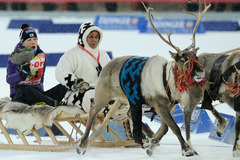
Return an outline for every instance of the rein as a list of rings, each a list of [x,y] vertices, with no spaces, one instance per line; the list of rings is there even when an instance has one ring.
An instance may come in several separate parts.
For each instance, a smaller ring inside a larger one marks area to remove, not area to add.
[[[192,77],[191,75],[193,70],[193,65],[194,63],[198,64],[200,68],[203,68],[201,64],[194,58],[190,58],[189,60],[185,62],[183,66],[187,64],[187,62],[189,63],[188,68],[184,70],[183,71],[183,67],[181,68],[178,67],[176,63],[174,69],[174,76],[175,84],[177,89],[176,92],[178,92],[182,93],[186,91],[186,92],[192,88],[190,87],[194,87],[197,86],[197,87],[202,89],[205,83],[205,82],[204,78],[201,82],[195,82]]]

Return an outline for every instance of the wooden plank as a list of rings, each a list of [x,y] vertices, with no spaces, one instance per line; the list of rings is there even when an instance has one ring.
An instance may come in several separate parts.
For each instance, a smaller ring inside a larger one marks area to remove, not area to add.
[[[23,133],[25,136],[31,134],[33,132],[31,131],[26,131]],[[42,125],[34,127],[37,131],[39,129],[42,128]]]
[[[17,129],[16,130],[17,132],[22,141],[25,145],[28,145],[28,143],[23,133],[21,132]]]
[[[102,142],[106,142],[106,139],[101,135],[99,135],[99,139],[100,138]],[[94,127],[94,125],[91,129],[94,133],[94,134],[98,132]]]
[[[79,133],[82,137],[83,133],[80,129],[81,128],[77,127],[75,123],[71,121],[68,121],[68,122],[77,132],[78,133]]]
[[[35,127],[34,126],[32,130],[31,130],[33,134],[37,141],[37,143],[41,144],[41,138],[37,131]]]
[[[44,129],[45,129],[49,136],[52,140],[54,144],[58,144],[58,142],[50,127],[48,126],[43,125]]]
[[[75,118],[75,114],[73,115],[74,114],[69,114],[65,112],[61,111],[61,112],[58,116],[54,118],[54,120],[59,121],[73,121],[80,120]]]
[[[119,99],[117,99],[114,103],[113,105],[110,109],[108,113],[104,119],[104,120],[101,127],[99,129],[89,141],[89,145],[91,145],[91,143],[93,143],[101,134],[108,124],[110,120],[110,118],[116,111],[121,104]]]
[[[104,147],[108,148],[115,147],[119,147],[126,146],[124,147],[139,146],[140,148],[140,145],[136,143],[132,140],[127,140],[129,141],[108,141],[105,143],[96,141],[89,146],[96,147]]]
[[[61,125],[61,124],[54,120],[54,123],[59,130],[68,138],[70,142],[73,141],[75,140],[68,134],[68,133]]]
[[[6,139],[9,144],[13,144],[13,143],[5,127],[2,122],[2,120],[0,120],[0,128],[2,131],[2,132],[4,135]]]
[[[109,127],[108,126],[108,131],[116,140],[121,141],[122,139]],[[102,124],[103,120],[103,119],[100,120],[101,119],[97,119],[97,121],[100,121]]]
[[[0,149],[3,150],[17,150],[34,151],[61,151],[70,150],[76,148],[76,146],[74,145],[27,145],[11,144],[0,144]]]

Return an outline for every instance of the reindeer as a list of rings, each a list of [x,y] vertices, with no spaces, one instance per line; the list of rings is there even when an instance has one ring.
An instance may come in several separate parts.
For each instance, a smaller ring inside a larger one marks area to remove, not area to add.
[[[145,8],[148,14],[148,18],[152,26],[161,39],[170,46],[178,53],[169,52],[174,61],[168,61],[164,58],[158,55],[151,57],[125,56],[114,59],[105,66],[101,72],[96,87],[95,94],[94,105],[90,110],[85,132],[80,141],[76,149],[78,154],[85,154],[89,140],[88,138],[92,123],[97,113],[101,110],[113,99],[120,99],[123,103],[130,104],[131,116],[133,123],[133,127],[134,141],[142,145],[142,147],[147,149],[147,154],[152,155],[155,148],[161,139],[167,132],[169,126],[177,137],[181,146],[183,156],[193,156],[198,154],[184,139],[178,126],[171,115],[170,110],[174,107],[176,103],[180,103],[188,109],[193,110],[200,100],[203,94],[204,77],[205,73],[201,65],[197,60],[196,53],[199,48],[195,48],[195,34],[202,18],[210,6],[211,5],[205,6],[204,12],[199,12],[193,32],[193,40],[190,46],[183,50],[173,44],[170,37],[172,33],[167,33],[168,40],[163,37],[154,26],[151,17],[151,12],[152,8]],[[140,109],[143,103],[153,107],[155,111],[162,119],[162,123],[158,131],[154,134],[148,134],[150,139],[149,144],[144,145],[141,140],[140,132],[142,128],[139,124],[142,116]],[[201,5],[200,1],[197,2]]]
[[[217,127],[217,135],[220,136],[227,126],[226,121],[215,109],[212,104],[212,100],[217,100],[223,103],[226,103],[232,108],[236,111],[235,128],[235,140],[233,148],[233,156],[240,157],[240,105],[239,107],[240,101],[239,97],[240,93],[240,70],[239,72],[240,66],[240,47],[235,49],[231,50],[221,53],[203,53],[198,56],[198,61],[203,65],[206,74],[205,79],[208,83],[205,84],[205,89],[201,109],[207,109],[211,111],[216,118],[218,122]],[[190,118],[185,116],[185,125],[188,124],[190,128]],[[184,114],[192,114],[188,111],[185,111]],[[186,140],[190,139],[190,133],[186,132],[189,136]],[[225,54],[231,53],[229,56]]]

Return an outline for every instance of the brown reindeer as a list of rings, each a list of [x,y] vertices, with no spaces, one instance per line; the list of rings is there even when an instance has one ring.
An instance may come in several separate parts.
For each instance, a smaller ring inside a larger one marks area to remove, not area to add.
[[[87,124],[85,132],[80,141],[80,143],[77,147],[77,153],[84,154],[87,148],[89,140],[88,136],[90,131],[91,125],[97,113],[105,107],[111,99],[120,99],[123,103],[130,104],[131,116],[133,123],[133,132],[135,142],[140,143],[142,147],[146,147],[148,155],[152,155],[155,148],[161,139],[167,132],[169,126],[180,142],[182,150],[182,155],[187,156],[197,155],[197,152],[190,146],[185,141],[178,126],[172,117],[170,111],[176,103],[179,103],[190,110],[193,110],[200,100],[203,94],[203,89],[205,72],[197,60],[196,53],[199,48],[195,48],[195,34],[200,22],[210,5],[205,6],[204,12],[198,12],[197,21],[193,31],[193,40],[190,46],[183,50],[174,45],[171,41],[171,33],[167,32],[168,40],[165,39],[157,30],[153,24],[151,17],[151,8],[146,8],[148,14],[148,18],[152,26],[163,41],[175,49],[177,53],[170,53],[174,61],[169,62],[164,58],[160,56],[147,57],[127,56],[116,58],[111,61],[103,68],[96,86],[95,95],[95,104],[90,110]],[[143,103],[153,107],[155,111],[162,119],[162,123],[158,131],[154,135],[150,133],[150,143],[144,146],[141,139],[141,132],[142,128],[140,124],[142,115],[140,110]]]
[[[200,62],[204,67],[206,74],[205,78],[208,82],[205,87],[204,96],[201,108],[210,110],[216,118],[218,122],[217,127],[217,135],[220,136],[225,129],[227,124],[225,119],[216,111],[211,102],[217,100],[223,103],[226,103],[232,108],[236,111],[235,128],[235,140],[233,148],[233,156],[240,157],[240,84],[240,47],[232,50],[221,53],[215,53],[217,54],[209,53],[203,53],[198,56]],[[190,119],[186,120],[185,116],[185,126],[188,122],[190,125]],[[227,53],[231,53],[227,55]],[[190,114],[187,110],[188,114]]]

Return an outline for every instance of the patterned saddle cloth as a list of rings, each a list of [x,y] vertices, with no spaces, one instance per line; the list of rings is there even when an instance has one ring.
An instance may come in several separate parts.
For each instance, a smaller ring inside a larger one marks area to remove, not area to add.
[[[141,126],[142,120],[142,105],[145,102],[141,92],[141,73],[143,69],[144,66],[149,58],[147,57],[141,57],[135,56],[128,59],[123,66],[120,73],[120,82],[121,86],[129,101],[132,119],[133,121],[133,137],[136,143],[143,144],[142,141],[142,124]]]

